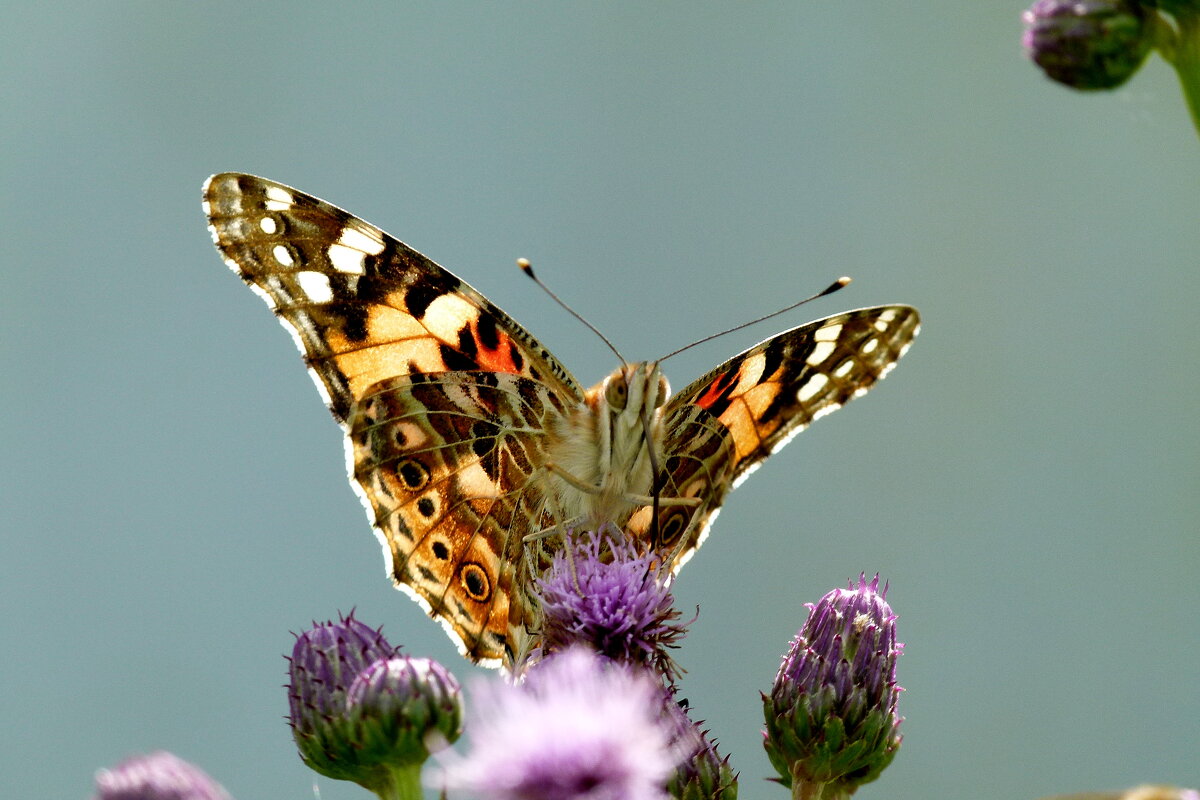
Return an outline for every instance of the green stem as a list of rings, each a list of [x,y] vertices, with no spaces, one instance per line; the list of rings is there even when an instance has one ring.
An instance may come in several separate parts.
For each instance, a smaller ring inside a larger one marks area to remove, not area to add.
[[[375,793],[383,800],[422,800],[423,794],[420,780],[421,764],[409,764],[400,766],[388,766],[387,769],[390,779],[387,786],[376,788]]]
[[[1173,30],[1160,17],[1157,47],[1165,60],[1172,65],[1178,75],[1194,126],[1200,135],[1200,11],[1193,2],[1176,0],[1176,2],[1163,2],[1159,5],[1173,15],[1176,24]]]
[[[840,783],[834,782],[827,783],[811,782],[798,778],[793,778],[792,785],[792,794],[793,800],[848,800],[854,791],[847,791]]]

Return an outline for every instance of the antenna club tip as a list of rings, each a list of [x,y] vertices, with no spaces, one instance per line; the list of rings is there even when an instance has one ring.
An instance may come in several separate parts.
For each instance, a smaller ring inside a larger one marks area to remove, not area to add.
[[[518,258],[516,261],[517,266],[526,274],[532,278],[534,277],[534,274],[531,263],[527,258]]]
[[[852,282],[851,278],[847,276],[844,276],[839,278],[824,290],[813,298],[822,297],[837,291],[843,288]]]

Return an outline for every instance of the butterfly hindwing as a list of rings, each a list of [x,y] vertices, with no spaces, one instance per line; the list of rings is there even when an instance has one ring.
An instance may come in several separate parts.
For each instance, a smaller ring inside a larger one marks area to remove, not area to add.
[[[530,478],[540,460],[540,441],[563,408],[561,399],[540,382],[507,373],[463,372],[403,376],[377,383],[352,413],[350,437],[354,477],[376,513],[375,524],[384,536],[390,571],[398,585],[411,590],[453,631],[472,660],[488,662],[513,657],[505,648],[520,652],[538,622],[530,594],[529,560],[524,555],[524,537],[555,524]]]
[[[663,412],[669,422],[664,450],[665,496],[700,497],[698,505],[659,508],[657,548],[672,548],[677,569],[701,543],[727,492],[735,487],[766,459],[812,422],[866,392],[891,369],[908,348],[919,329],[919,313],[910,306],[883,306],[846,312],[791,329],[754,346],[701,377],[672,397]],[[633,515],[644,535],[652,535],[649,511],[645,507]]]

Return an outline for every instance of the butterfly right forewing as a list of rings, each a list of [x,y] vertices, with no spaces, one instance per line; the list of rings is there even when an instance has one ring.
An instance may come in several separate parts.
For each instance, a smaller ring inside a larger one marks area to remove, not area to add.
[[[653,545],[661,552],[670,552],[677,569],[700,545],[726,494],[771,455],[818,418],[836,410],[850,400],[867,392],[902,357],[919,331],[919,313],[910,306],[883,306],[842,313],[783,332],[741,353],[684,388],[669,401],[664,411],[666,434],[662,496],[696,497],[698,504],[660,507],[655,527],[647,507],[635,512],[632,522],[642,536],[658,536]]]

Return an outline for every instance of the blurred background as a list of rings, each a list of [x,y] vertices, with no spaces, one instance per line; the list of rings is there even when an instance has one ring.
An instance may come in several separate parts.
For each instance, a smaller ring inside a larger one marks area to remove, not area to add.
[[[19,798],[88,798],[94,769],[161,747],[200,765],[240,798],[364,798],[358,787],[318,778],[300,764],[283,718],[288,632],[351,609],[413,654],[438,657],[466,682],[483,673],[459,658],[443,631],[385,579],[379,548],[344,474],[342,443],[287,334],[214,253],[200,208],[200,184],[213,171],[244,170],[295,185],[376,223],[469,281],[539,337],[588,386],[615,366],[607,349],[517,272],[519,256],[632,358],[651,358],[853,275],[851,288],[783,318],[694,349],[667,363],[675,388],[777,330],[853,307],[904,301],[922,309],[924,331],[904,361],[876,391],[807,431],[731,496],[709,540],[676,583],[680,609],[700,612],[682,649],[683,691],[739,770],[745,800],[782,796],[760,745],[760,701],[809,603],[861,571],[882,573],[899,618],[904,745],[892,767],[859,798],[1021,798],[1150,782],[1200,782],[1200,469],[1200,324],[1200,148],[1172,71],[1156,56],[1118,93],[1079,95],[1048,82],[1020,51],[1020,2],[900,4],[867,0],[855,3],[129,3],[8,4],[0,44],[3,287],[0,291],[3,655],[0,796]]]

